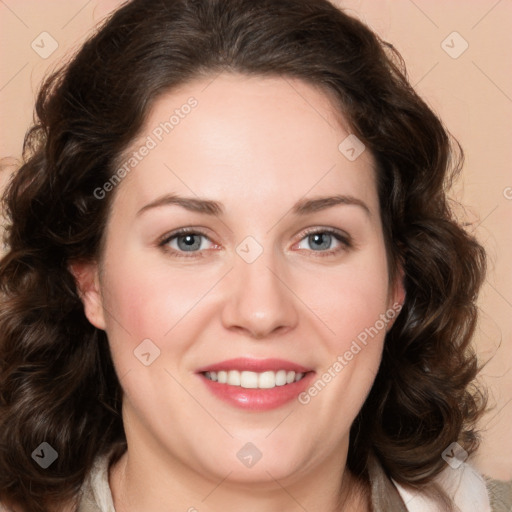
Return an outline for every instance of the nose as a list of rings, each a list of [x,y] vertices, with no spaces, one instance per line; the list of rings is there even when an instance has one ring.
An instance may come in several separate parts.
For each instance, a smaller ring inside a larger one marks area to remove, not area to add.
[[[278,265],[270,251],[264,251],[255,261],[249,263],[236,256],[233,270],[227,276],[226,288],[228,296],[222,311],[222,320],[225,328],[242,332],[246,335],[256,339],[261,339],[269,337],[279,332],[283,334],[296,326],[298,320],[297,299],[286,279],[287,275],[282,261]]]

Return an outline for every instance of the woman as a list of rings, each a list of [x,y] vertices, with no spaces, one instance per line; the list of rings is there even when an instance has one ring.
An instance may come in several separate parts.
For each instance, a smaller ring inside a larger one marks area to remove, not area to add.
[[[474,386],[478,365],[470,344],[476,320],[475,300],[485,272],[485,251],[450,216],[444,185],[461,166],[445,128],[407,82],[399,55],[365,26],[324,0],[154,0],[134,0],[122,6],[82,48],[69,64],[46,80],[36,103],[38,122],[25,138],[25,160],[5,194],[8,251],[0,265],[3,299],[0,316],[0,500],[17,511],[134,511],[293,510],[410,511],[421,510],[492,510],[485,481],[465,460],[479,445],[474,425],[485,407],[485,394]]]

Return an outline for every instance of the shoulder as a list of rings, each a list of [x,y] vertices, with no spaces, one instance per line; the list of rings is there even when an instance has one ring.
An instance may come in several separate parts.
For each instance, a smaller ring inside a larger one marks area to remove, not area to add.
[[[458,512],[493,512],[489,495],[488,482],[474,467],[467,463],[462,463],[456,468],[448,466],[436,477],[435,481],[441,486],[448,496],[452,498]],[[397,488],[403,500],[407,507],[408,512],[430,512],[435,509],[433,500],[427,497],[421,493],[393,482]]]
[[[484,476],[488,488],[492,512],[508,512],[512,511],[512,479],[508,481],[503,481],[494,479]]]
[[[52,507],[55,512],[97,512],[96,508],[92,508],[85,506],[85,508],[81,508],[83,500],[82,497],[82,493],[80,493],[78,499],[80,505],[77,509],[77,504],[75,500],[73,500],[65,505]],[[0,502],[0,512],[30,512],[30,510],[26,508],[22,508],[19,504],[13,504],[9,505],[1,500]],[[99,510],[99,512],[103,512],[103,510]],[[86,501],[85,505],[87,505]]]
[[[115,512],[112,496],[109,484],[109,476],[110,454],[105,454],[97,457],[81,488],[79,504],[77,512]]]
[[[108,478],[111,453],[99,456],[95,460],[80,489],[78,496],[78,506],[73,505],[61,512],[115,512],[112,496],[109,485],[109,478]],[[0,512],[28,512],[17,508],[12,508],[8,506],[0,501]]]

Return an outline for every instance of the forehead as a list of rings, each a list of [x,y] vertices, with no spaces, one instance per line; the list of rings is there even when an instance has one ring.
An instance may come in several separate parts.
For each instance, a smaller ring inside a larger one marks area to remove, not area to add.
[[[120,188],[120,195],[131,196],[132,207],[137,207],[163,193],[179,193],[209,197],[227,203],[233,198],[250,209],[267,201],[285,204],[294,202],[302,196],[337,192],[359,196],[365,202],[375,202],[374,161],[369,151],[365,151],[356,159],[348,159],[345,151],[347,137],[353,137],[348,124],[324,91],[298,79],[221,74],[216,77],[198,79],[161,96],[155,101],[139,134],[124,154],[119,167],[124,165],[127,171]]]

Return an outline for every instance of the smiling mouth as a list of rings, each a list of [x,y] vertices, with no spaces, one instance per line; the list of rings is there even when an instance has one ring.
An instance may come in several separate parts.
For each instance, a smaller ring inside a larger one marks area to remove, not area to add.
[[[307,373],[283,370],[258,372],[246,371],[231,370],[227,371],[207,371],[202,373],[207,379],[222,384],[249,389],[271,389],[280,386],[285,386],[302,380]]]

